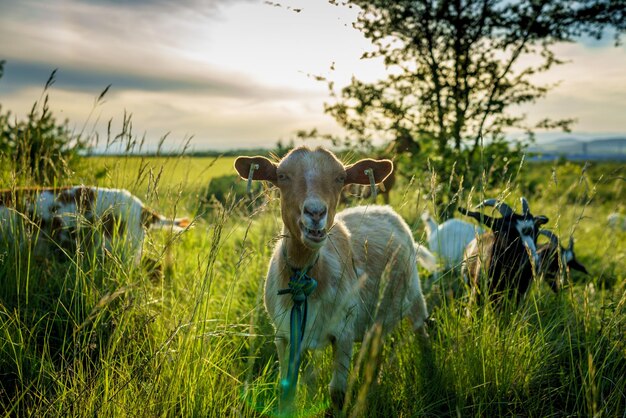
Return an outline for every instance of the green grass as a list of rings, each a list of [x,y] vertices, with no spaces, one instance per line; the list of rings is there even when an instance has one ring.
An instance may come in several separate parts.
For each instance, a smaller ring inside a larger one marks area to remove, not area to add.
[[[98,156],[84,159],[83,164],[85,168],[82,174],[87,180],[96,181],[101,187],[115,187],[126,188],[134,192],[141,192],[141,188],[156,183],[162,188],[181,189],[197,188],[205,186],[211,178],[233,174],[234,157],[191,157],[187,156],[173,157],[150,157],[132,156],[118,157]]]
[[[36,259],[27,247],[0,240],[0,414],[11,416],[212,416],[270,416],[276,414],[278,370],[271,326],[262,304],[263,284],[272,246],[281,229],[278,201],[269,195],[270,201],[251,216],[228,204],[198,220],[196,227],[173,239],[164,231],[151,231],[146,243],[146,256],[160,259],[166,265],[164,277],[156,280],[143,268],[112,255],[103,256],[80,250],[64,262]],[[575,231],[577,256],[592,274],[588,277],[576,273],[569,288],[555,296],[544,283],[535,283],[522,305],[503,314],[466,305],[464,299],[441,299],[434,288],[427,296],[434,323],[430,329],[430,347],[420,346],[408,326],[401,326],[385,340],[380,365],[358,361],[360,346],[355,347],[350,411],[359,416],[625,416],[626,396],[626,232],[606,233],[606,216],[624,201],[623,168],[612,165],[595,165],[583,171],[579,165],[565,164],[554,168],[557,181],[551,180],[552,165],[529,166],[527,174],[502,194],[513,204],[523,192],[530,200],[533,213],[550,216],[550,225],[562,238]],[[128,189],[162,212],[197,215],[198,202],[211,177],[231,173],[232,159],[190,158],[159,159],[98,157],[85,160],[86,169],[76,174],[74,181]],[[297,398],[301,416],[322,416],[330,403],[327,388],[330,377],[330,350],[306,355]],[[399,182],[391,202],[410,223],[418,240],[423,236],[419,216],[429,200],[419,178],[414,184]],[[422,271],[424,284],[430,278]]]

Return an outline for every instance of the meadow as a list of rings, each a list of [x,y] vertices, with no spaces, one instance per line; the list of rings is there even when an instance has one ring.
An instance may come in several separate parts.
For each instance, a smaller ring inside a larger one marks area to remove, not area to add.
[[[159,230],[149,233],[144,252],[164,263],[163,276],[156,278],[142,267],[108,254],[93,254],[80,250],[61,261],[35,258],[28,249],[0,240],[0,413],[4,416],[78,417],[235,416],[275,416],[278,404],[278,366],[273,343],[273,331],[262,303],[263,282],[272,247],[282,229],[277,195],[264,186],[254,206],[240,195],[207,205],[210,180],[233,173],[231,157],[200,158],[182,157],[86,157],[72,182],[129,189],[150,206],[169,216],[191,216],[195,226],[178,236]],[[568,287],[556,295],[543,283],[536,281],[521,305],[496,313],[489,307],[469,306],[464,298],[447,299],[427,271],[419,270],[431,314],[429,347],[420,346],[408,326],[401,326],[384,341],[379,363],[357,352],[353,360],[348,411],[351,416],[511,416],[532,417],[591,416],[626,417],[626,232],[607,229],[606,216],[613,211],[624,211],[624,165],[607,163],[586,165],[563,162],[525,165],[509,185],[498,190],[463,191],[463,204],[476,204],[484,197],[499,197],[516,206],[522,194],[530,200],[532,212],[550,217],[549,227],[562,237],[575,236],[577,258],[591,271],[589,276],[573,272]],[[305,356],[297,398],[300,416],[324,416],[329,406],[330,350]],[[429,208],[437,186],[426,172],[405,173],[392,192],[391,203],[409,223],[417,241],[425,242],[420,213]],[[451,283],[461,278],[451,274],[441,279]],[[230,180],[239,189],[245,182]]]

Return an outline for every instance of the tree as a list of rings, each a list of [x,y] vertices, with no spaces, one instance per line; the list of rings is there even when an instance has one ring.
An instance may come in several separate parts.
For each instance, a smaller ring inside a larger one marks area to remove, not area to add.
[[[78,163],[79,152],[86,148],[86,142],[81,139],[80,135],[73,134],[68,125],[67,120],[62,123],[57,122],[49,108],[47,91],[54,82],[56,69],[48,79],[44,89],[42,103],[35,102],[30,112],[24,120],[18,120],[12,117],[9,111],[3,114],[0,105],[0,156],[7,160],[13,171],[26,182],[34,182],[39,185],[49,185],[61,182],[71,174],[72,170]],[[4,61],[0,61],[0,79],[3,73]]]
[[[450,179],[450,189],[467,186],[484,174],[485,169],[499,171],[506,162],[498,153],[519,157],[520,153],[510,152],[505,136],[506,129],[517,128],[526,132],[525,141],[517,144],[517,151],[534,137],[534,130],[540,128],[561,128],[567,130],[573,121],[545,119],[534,125],[530,124],[524,115],[513,115],[511,111],[514,106],[535,101],[545,96],[552,86],[533,83],[533,76],[562,63],[551,49],[557,42],[571,42],[582,36],[601,38],[607,29],[614,28],[616,43],[626,27],[625,0],[546,0],[328,0],[333,4],[361,8],[354,27],[372,42],[374,49],[364,54],[364,58],[382,57],[389,74],[385,79],[371,83],[354,79],[337,93],[332,82],[328,83],[332,100],[324,109],[349,133],[348,141],[380,139],[391,141],[397,150],[416,150],[433,155],[432,168],[441,179]],[[497,181],[498,176],[488,176],[487,181]],[[485,166],[489,158],[494,167]],[[534,61],[523,59],[530,56],[534,57]]]

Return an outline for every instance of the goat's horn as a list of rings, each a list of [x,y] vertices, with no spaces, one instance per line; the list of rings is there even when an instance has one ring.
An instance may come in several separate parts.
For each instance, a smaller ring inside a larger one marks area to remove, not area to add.
[[[570,236],[569,241],[569,245],[568,250],[572,251],[573,253],[574,247],[574,240],[573,236]]]
[[[522,204],[522,214],[524,215],[528,215],[530,212],[529,204],[526,198],[525,197],[521,197],[520,200]]]
[[[515,213],[507,204],[496,199],[487,199],[477,206],[477,208],[481,208],[485,206],[493,206],[497,208],[503,217],[511,216]]]
[[[539,234],[543,235],[549,238],[552,243],[557,245],[559,244],[559,240],[558,239],[552,232],[548,230],[540,229],[539,232]]]

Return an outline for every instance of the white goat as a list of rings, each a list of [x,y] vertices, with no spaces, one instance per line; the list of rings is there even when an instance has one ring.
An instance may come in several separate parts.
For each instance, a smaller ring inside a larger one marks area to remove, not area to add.
[[[450,219],[439,225],[434,220],[426,210],[422,215],[422,219],[425,225],[425,229],[427,236],[428,246],[431,252],[437,256],[441,265],[440,271],[456,270],[461,268],[465,247],[478,235],[482,234],[486,231],[478,225],[454,218]]]
[[[359,206],[336,213],[341,191],[346,184],[369,184],[368,171],[378,184],[393,171],[392,161],[365,159],[346,167],[328,149],[300,147],[291,151],[277,164],[263,157],[239,157],[234,164],[242,178],[247,178],[253,166],[252,179],[270,181],[280,189],[284,230],[271,258],[265,285],[265,306],[276,329],[276,342],[283,390],[282,409],[291,409],[297,381],[297,361],[295,376],[291,375],[289,353],[292,344],[290,330],[290,311],[294,304],[290,297],[279,295],[279,290],[287,288],[303,274],[317,279],[317,287],[308,298],[308,312],[301,342],[302,349],[322,349],[329,345],[333,348],[334,368],[330,385],[330,394],[335,411],[342,411],[354,342],[362,341],[370,329],[385,334],[404,317],[408,316],[415,331],[426,337],[424,322],[428,315],[419,280],[416,260],[433,267],[436,259],[428,250],[416,244],[405,221],[388,206]]]

